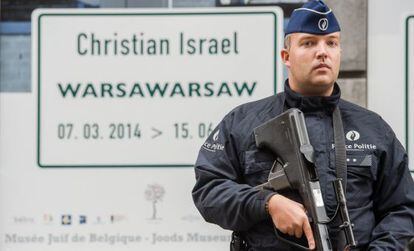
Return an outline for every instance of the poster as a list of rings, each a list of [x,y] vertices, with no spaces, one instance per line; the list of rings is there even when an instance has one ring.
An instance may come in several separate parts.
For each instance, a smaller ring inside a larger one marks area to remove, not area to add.
[[[282,12],[278,7],[266,8],[155,10],[114,9],[39,9],[32,14],[32,87],[29,93],[0,93],[0,199],[1,235],[0,250],[228,250],[231,233],[215,225],[206,223],[199,214],[192,202],[191,191],[195,181],[193,167],[200,146],[222,117],[237,105],[269,96],[282,89],[282,70],[278,55],[282,41]]]

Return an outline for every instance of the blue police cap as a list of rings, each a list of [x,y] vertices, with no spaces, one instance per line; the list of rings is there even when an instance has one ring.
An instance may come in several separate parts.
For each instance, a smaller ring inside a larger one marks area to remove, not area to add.
[[[314,34],[323,35],[335,32],[340,31],[340,26],[331,9],[323,2],[319,0],[311,0],[303,5],[302,7],[294,10],[290,18],[290,20],[285,31],[285,36],[292,33],[307,33]]]

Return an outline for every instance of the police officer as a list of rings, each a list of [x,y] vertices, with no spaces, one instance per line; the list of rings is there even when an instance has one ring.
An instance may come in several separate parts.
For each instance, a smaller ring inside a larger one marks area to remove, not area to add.
[[[414,184],[408,169],[407,155],[391,128],[380,116],[359,106],[340,99],[341,92],[336,82],[339,71],[341,51],[340,42],[340,27],[332,11],[321,1],[309,1],[293,12],[285,33],[285,43],[281,56],[289,72],[284,92],[267,98],[239,106],[226,115],[201,148],[195,167],[196,183],[192,193],[195,204],[206,221],[217,224],[226,229],[237,231],[248,246],[248,250],[297,250],[277,239],[274,232],[274,226],[282,233],[298,243],[315,249],[315,242],[305,209],[295,192],[287,191],[279,194],[272,191],[255,189],[254,186],[264,183],[274,160],[272,155],[256,148],[253,129],[290,108],[297,108],[304,112],[310,141],[315,150],[314,154],[315,164],[320,181],[322,194],[328,216],[333,217],[337,206],[332,181],[336,179],[335,154],[332,113],[339,107],[344,128],[347,159],[347,185],[346,194],[351,220],[354,224],[354,232],[358,245],[357,250],[403,250],[409,238],[414,235]],[[344,245],[339,240],[338,226],[334,222],[328,227],[334,250],[344,250]],[[211,148],[213,144],[221,147]]]

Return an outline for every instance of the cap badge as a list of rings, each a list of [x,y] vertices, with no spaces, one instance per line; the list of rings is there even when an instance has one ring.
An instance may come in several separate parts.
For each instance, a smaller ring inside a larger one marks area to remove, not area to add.
[[[328,19],[326,18],[321,18],[318,23],[318,26],[321,31],[324,31],[328,29]]]

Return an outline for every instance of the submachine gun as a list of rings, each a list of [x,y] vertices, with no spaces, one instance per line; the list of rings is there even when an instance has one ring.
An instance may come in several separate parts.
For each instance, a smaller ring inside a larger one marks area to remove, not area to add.
[[[268,181],[257,187],[277,191],[289,188],[297,191],[302,199],[305,208],[306,208],[315,241],[317,251],[328,251],[332,249],[327,228],[327,224],[332,220],[337,217],[339,211],[340,219],[342,223],[339,228],[344,231],[347,244],[346,249],[357,246],[354,236],[347,208],[345,195],[340,177],[333,182],[338,204],[335,215],[331,220],[327,217],[319,183],[319,179],[315,168],[313,155],[314,151],[309,139],[303,114],[300,110],[293,108],[268,121],[254,129],[254,133],[257,147],[266,149],[271,151],[277,158],[272,167],[268,177]],[[302,250],[311,250],[306,247],[283,238],[278,234],[278,230],[275,227],[275,233],[279,239]]]

